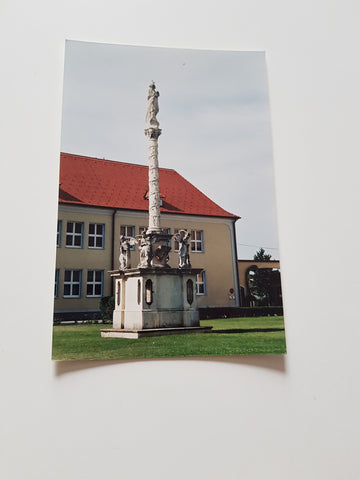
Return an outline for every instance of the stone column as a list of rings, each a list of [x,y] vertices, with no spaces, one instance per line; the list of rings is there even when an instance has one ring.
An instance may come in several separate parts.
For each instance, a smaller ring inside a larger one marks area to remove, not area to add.
[[[160,224],[160,195],[159,180],[158,157],[158,139],[161,133],[156,115],[159,111],[158,102],[159,93],[156,89],[155,84],[152,82],[149,87],[148,96],[148,108],[146,118],[146,125],[145,134],[148,139],[149,152],[149,223],[144,242],[145,240],[151,246],[150,252],[140,265],[142,267],[149,262],[151,257],[151,266],[157,268],[169,268],[168,261],[168,254],[171,249],[169,242],[172,236],[161,231]]]
[[[148,107],[146,117],[146,124],[145,135],[147,136],[149,143],[149,223],[147,233],[160,233],[160,194],[159,185],[158,162],[158,139],[161,133],[161,129],[159,127],[159,123],[156,117],[159,111],[158,101],[159,93],[156,89],[154,82],[149,85],[148,96]]]
[[[160,222],[160,196],[159,181],[158,158],[158,138],[162,131],[158,128],[146,128],[145,133],[148,139],[149,165],[149,218],[148,233],[161,233]]]

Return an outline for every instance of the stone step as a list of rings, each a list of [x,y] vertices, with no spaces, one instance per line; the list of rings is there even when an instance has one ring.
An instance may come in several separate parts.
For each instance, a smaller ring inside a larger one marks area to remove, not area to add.
[[[173,327],[171,328],[164,328],[144,329],[140,330],[120,329],[116,328],[108,329],[101,329],[101,336],[105,338],[122,338],[135,339],[144,337],[148,337],[170,335],[183,334],[206,333],[210,333],[213,327]]]

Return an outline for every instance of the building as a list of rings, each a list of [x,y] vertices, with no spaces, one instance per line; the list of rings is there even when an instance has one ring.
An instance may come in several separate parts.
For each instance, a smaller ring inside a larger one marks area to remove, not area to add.
[[[241,299],[240,301],[242,306],[259,306],[259,301],[253,293],[252,290],[252,276],[259,270],[267,273],[268,291],[268,297],[265,304],[272,306],[282,306],[282,294],[280,272],[280,262],[277,260],[259,261],[253,260],[238,260],[238,268],[240,292]]]
[[[135,237],[148,226],[148,166],[106,160],[65,153],[60,154],[60,178],[54,312],[58,318],[74,315],[91,315],[98,311],[100,297],[113,295],[113,287],[108,271],[119,268],[119,235]],[[226,211],[212,201],[174,170],[160,168],[161,228],[172,234],[182,229],[191,230],[191,249],[190,260],[193,267],[204,269],[196,280],[198,307],[221,306],[240,306],[236,246],[235,222],[240,218]],[[178,266],[177,245],[173,239],[169,262],[172,267]],[[132,266],[136,267],[139,262],[138,249],[134,247],[131,258]]]

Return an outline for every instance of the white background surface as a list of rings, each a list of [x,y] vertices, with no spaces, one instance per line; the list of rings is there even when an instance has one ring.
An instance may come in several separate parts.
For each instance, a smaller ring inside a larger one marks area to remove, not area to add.
[[[360,475],[359,451],[359,253],[358,207],[359,203],[359,36],[358,32],[359,4],[351,1],[209,1],[155,2],[84,1],[38,2],[3,1],[1,7],[1,205],[2,209],[1,286],[1,476],[5,479],[266,479],[358,479]],[[60,138],[64,38],[128,44],[243,50],[266,50],[268,66],[285,305],[288,355],[278,357],[53,363],[51,359],[51,322],[54,269],[58,168]]]

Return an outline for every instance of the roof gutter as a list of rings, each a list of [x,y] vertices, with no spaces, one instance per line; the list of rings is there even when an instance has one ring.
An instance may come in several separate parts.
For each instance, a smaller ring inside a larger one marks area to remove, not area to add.
[[[234,275],[235,293],[235,303],[236,307],[240,307],[240,293],[239,280],[237,254],[237,244],[236,239],[235,222],[236,222],[238,218],[237,218],[233,220],[232,219],[231,228],[231,242],[232,246],[233,266]]]
[[[115,218],[117,211],[117,209],[114,209],[112,216],[112,232],[111,251],[111,269],[114,269],[115,267],[115,263],[114,265],[115,259],[115,250],[114,252],[115,244]],[[111,296],[115,295],[114,294],[114,284],[112,280],[111,285]]]

